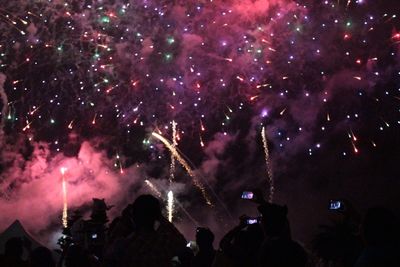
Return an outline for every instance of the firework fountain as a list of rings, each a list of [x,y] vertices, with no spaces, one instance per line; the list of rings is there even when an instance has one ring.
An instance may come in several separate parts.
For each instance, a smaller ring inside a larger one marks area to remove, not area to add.
[[[65,177],[65,174],[67,170],[64,166],[60,170],[62,178],[62,189],[63,203],[62,222],[63,227],[66,228],[68,227],[68,210],[67,191],[67,185]]]

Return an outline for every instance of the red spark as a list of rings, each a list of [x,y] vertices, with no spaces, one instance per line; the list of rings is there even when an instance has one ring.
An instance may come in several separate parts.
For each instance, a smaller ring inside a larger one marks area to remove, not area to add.
[[[139,80],[135,80],[137,81],[130,81],[132,82],[132,86],[135,87],[139,84]]]

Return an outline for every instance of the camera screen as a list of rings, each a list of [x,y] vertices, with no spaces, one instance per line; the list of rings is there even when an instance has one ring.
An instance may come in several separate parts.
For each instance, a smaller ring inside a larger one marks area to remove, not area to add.
[[[247,222],[247,224],[254,224],[258,223],[258,219],[248,219]]]
[[[333,210],[338,210],[343,208],[342,202],[340,201],[336,201],[332,200],[330,203],[330,209]]]
[[[254,195],[253,192],[248,191],[244,191],[242,194],[242,199],[253,199]]]

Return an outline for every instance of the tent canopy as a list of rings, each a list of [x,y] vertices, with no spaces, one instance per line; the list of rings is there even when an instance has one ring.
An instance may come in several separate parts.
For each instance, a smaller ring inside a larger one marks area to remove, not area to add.
[[[28,239],[31,243],[31,249],[33,249],[43,245],[41,244],[37,241],[28,233],[20,222],[19,220],[15,220],[5,231],[0,234],[0,254],[3,254],[4,252],[5,245],[6,243],[10,238],[17,237]]]

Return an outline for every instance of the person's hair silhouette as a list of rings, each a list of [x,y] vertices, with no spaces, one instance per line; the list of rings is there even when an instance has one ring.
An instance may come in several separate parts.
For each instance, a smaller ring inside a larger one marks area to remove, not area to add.
[[[149,230],[153,229],[155,221],[159,220],[162,216],[160,203],[158,199],[151,195],[141,195],[136,199],[132,205],[132,218],[134,223],[138,230],[144,229],[145,230]]]

